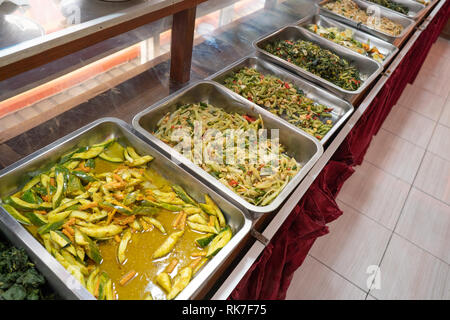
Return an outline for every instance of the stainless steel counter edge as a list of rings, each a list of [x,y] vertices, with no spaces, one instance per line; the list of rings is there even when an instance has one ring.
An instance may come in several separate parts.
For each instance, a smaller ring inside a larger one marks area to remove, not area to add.
[[[301,183],[295,190],[273,219],[262,233],[267,239],[271,240],[273,236],[289,215],[295,206],[325,166],[334,153],[369,106],[372,101],[387,81],[388,76],[382,76],[375,85],[338,134],[325,151],[319,160],[313,167]],[[259,256],[265,247],[262,243],[255,241],[248,251],[243,257],[240,264],[234,269],[231,272],[227,278],[211,298],[214,300],[226,300]],[[393,73],[396,68],[403,59],[405,55],[421,34],[422,30],[418,29],[408,41],[391,64],[388,70]],[[429,15],[429,18],[433,18],[446,1],[440,1]],[[423,25],[427,25],[430,20],[423,21]]]

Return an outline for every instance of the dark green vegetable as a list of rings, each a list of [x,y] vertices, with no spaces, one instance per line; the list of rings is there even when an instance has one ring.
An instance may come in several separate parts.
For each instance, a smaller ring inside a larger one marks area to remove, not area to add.
[[[266,51],[298,66],[346,90],[355,91],[361,86],[360,72],[345,59],[340,57],[329,50],[324,49],[317,45],[311,42],[302,40],[294,41],[286,40],[282,40],[267,44],[265,48]]]
[[[80,171],[72,171],[72,174],[79,178],[80,179],[84,182],[86,183],[91,182],[93,182],[97,180],[95,177],[87,173]]]
[[[50,299],[54,298],[53,294],[49,294],[48,289],[45,285],[47,280],[37,271],[34,265],[29,259],[27,255],[23,249],[19,249],[4,243],[0,240],[0,300],[29,300]]]

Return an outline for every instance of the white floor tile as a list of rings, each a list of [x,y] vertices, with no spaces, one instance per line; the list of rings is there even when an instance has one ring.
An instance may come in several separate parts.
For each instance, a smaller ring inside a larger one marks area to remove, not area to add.
[[[438,122],[448,127],[450,127],[450,96],[446,101],[446,102],[443,108],[442,113]]]
[[[340,218],[329,224],[330,233],[316,240],[309,254],[333,270],[355,284],[363,290],[368,291],[367,281],[369,276],[366,272],[368,267],[372,265],[378,265],[382,257],[391,234],[391,231],[342,203],[338,202],[339,206],[344,213]]]
[[[439,56],[450,58],[450,40],[441,37],[440,36],[431,48],[430,53],[431,54],[436,54]]]
[[[362,165],[356,168],[355,172],[344,184],[338,196],[338,199],[355,209],[388,228],[392,231],[397,221],[404,203],[407,197],[410,185],[402,180],[394,176],[389,174],[366,161]]]
[[[286,296],[286,300],[361,300],[365,299],[366,293],[361,290],[351,283],[310,256],[307,256],[300,268],[295,272]]]
[[[447,78],[450,77],[450,60],[448,57],[434,53],[435,52],[430,52],[424,62],[423,67],[427,68],[429,72],[433,75],[437,77],[443,78]]]
[[[412,110],[418,113],[435,121],[439,120],[440,115],[443,108],[446,100],[442,97],[435,94],[427,90],[418,87],[413,85],[408,84],[401,96],[397,104]]]
[[[450,162],[440,157],[429,152],[427,152],[424,158],[416,178],[414,182],[414,186],[428,194],[450,205]]]
[[[443,79],[440,77],[433,75],[429,69],[423,66],[420,71],[413,84],[418,87],[426,89],[442,97],[447,98],[450,91],[450,81],[447,81],[447,79]]]
[[[426,148],[432,136],[435,125],[435,121],[428,118],[400,105],[395,105],[392,109],[390,113],[381,127],[387,130],[410,142],[415,144],[423,148]]]
[[[405,205],[395,232],[422,248],[448,263],[450,263],[450,206],[443,203],[414,188],[412,188]]]
[[[381,128],[378,134],[374,138],[366,154],[365,159],[378,167],[411,184],[413,181],[425,151],[424,149]]]
[[[444,299],[445,284],[449,270],[449,266],[435,257],[406,240],[395,234],[394,234],[390,242],[387,250],[380,267],[381,284],[380,289],[372,289],[369,293],[378,299]]]
[[[450,300],[450,271],[449,271],[446,282],[446,288],[444,292],[444,296],[443,299],[446,300]]]
[[[432,138],[428,147],[428,151],[436,154],[444,158],[450,162],[450,128],[442,125],[438,124],[435,130]]]

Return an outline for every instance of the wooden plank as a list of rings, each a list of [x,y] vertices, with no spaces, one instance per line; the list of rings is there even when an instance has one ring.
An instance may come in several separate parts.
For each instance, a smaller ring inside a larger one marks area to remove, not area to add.
[[[179,83],[185,83],[189,81],[190,77],[191,63],[193,47],[194,34],[196,10],[196,7],[192,7],[184,10],[173,15],[172,35],[171,42],[171,61],[170,78],[172,82]]]

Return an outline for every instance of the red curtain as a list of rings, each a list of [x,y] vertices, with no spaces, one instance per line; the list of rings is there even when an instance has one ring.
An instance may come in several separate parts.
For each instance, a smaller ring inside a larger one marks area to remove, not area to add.
[[[407,84],[413,82],[431,47],[436,40],[446,23],[450,14],[450,0],[446,3],[421,35],[397,68],[389,77],[387,81],[365,112],[319,175],[255,262],[232,293],[229,299],[284,299],[294,273],[301,265],[315,240],[328,232],[327,224],[339,217],[342,213],[335,200],[341,187],[354,171],[352,167],[361,164],[364,156],[374,135],[378,132],[383,122],[397,101]]]

